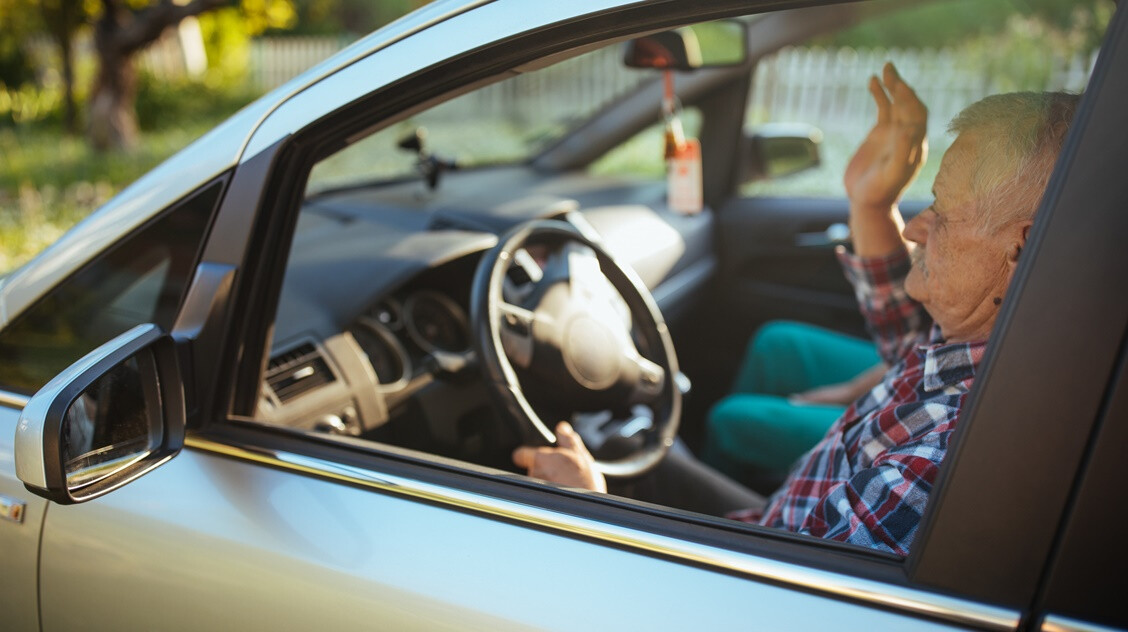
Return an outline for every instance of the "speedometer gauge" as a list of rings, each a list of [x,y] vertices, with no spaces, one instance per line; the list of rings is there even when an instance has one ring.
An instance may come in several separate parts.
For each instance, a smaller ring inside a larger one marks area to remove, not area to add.
[[[411,367],[407,353],[393,335],[383,326],[372,318],[363,317],[349,331],[368,358],[379,384],[384,387],[393,387],[405,381],[410,377]]]
[[[409,297],[404,306],[405,322],[409,336],[423,350],[427,352],[437,351],[459,353],[468,350],[470,345],[468,321],[465,313],[459,305],[448,297],[435,291],[426,290],[417,292]]]

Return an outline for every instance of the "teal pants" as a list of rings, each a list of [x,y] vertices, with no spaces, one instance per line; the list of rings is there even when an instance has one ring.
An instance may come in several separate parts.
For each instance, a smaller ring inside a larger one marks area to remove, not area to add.
[[[845,410],[845,406],[792,403],[787,396],[816,387],[847,381],[880,362],[875,346],[870,342],[811,325],[786,321],[773,321],[762,326],[750,341],[730,394],[717,402],[709,412],[702,460],[739,481],[746,480],[755,473],[766,471],[782,472],[820,440],[829,428]]]

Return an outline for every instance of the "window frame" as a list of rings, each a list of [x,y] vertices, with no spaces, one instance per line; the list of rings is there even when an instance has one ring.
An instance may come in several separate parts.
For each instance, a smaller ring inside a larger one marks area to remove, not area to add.
[[[665,13],[637,8],[621,11],[639,16],[637,21],[622,18],[621,23],[585,29],[582,21],[553,27],[552,31],[560,39],[553,41],[546,32],[520,34],[496,42],[465,57],[450,59],[421,73],[376,90],[338,110],[335,114],[297,131],[279,147],[263,190],[270,191],[270,197],[262,202],[261,208],[271,208],[257,228],[247,253],[268,253],[252,263],[270,272],[269,277],[252,272],[246,276],[256,277],[257,293],[249,301],[264,318],[239,318],[247,327],[232,337],[245,342],[240,351],[244,358],[264,358],[258,364],[264,368],[268,354],[266,332],[276,310],[292,236],[300,210],[301,190],[312,166],[339,146],[340,141],[385,120],[395,120],[399,114],[458,90],[457,86],[478,86],[504,74],[510,68],[597,42],[648,29],[680,26],[686,22],[678,15],[693,11],[670,6]],[[693,541],[717,543],[717,538],[704,535],[714,528],[759,534],[775,544],[785,542],[799,545],[781,556],[786,559],[804,559],[804,549],[814,546],[843,555],[834,563],[817,565],[854,573],[865,558],[872,574],[891,584],[902,583],[902,560],[895,556],[722,519],[690,518],[688,513],[669,525],[692,523],[678,538]],[[376,444],[360,451],[373,457],[372,466],[393,467],[410,463],[412,475],[426,480],[432,466],[450,475],[465,467],[474,475],[443,478],[447,486],[475,489],[488,487],[493,496],[504,494],[482,480],[496,478],[496,471],[461,463],[455,466],[438,457],[421,458]],[[246,368],[236,374],[236,386],[230,398],[233,412],[217,411],[228,422],[245,423],[257,400],[262,370],[255,373]],[[568,494],[558,499],[550,492],[540,504],[569,513],[599,511],[606,507],[641,509],[643,504],[584,494]],[[747,7],[724,7],[723,13],[694,16],[693,22],[744,13]],[[257,423],[251,432],[262,431],[267,446],[291,430],[259,428]],[[306,435],[303,439],[319,449],[337,445],[335,441]],[[739,547],[767,557],[775,556],[772,547]],[[519,486],[537,491],[536,497],[550,490],[531,480]],[[220,437],[228,431],[209,423],[205,437]],[[355,447],[337,452],[341,459],[357,452]],[[649,509],[644,512],[650,519],[666,514]],[[589,21],[600,25],[602,16],[593,16]],[[263,247],[267,244],[288,244],[284,247]]]

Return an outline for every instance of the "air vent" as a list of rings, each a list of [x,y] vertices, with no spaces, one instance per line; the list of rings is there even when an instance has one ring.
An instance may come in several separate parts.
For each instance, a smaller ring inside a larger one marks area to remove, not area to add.
[[[282,403],[284,403],[322,385],[332,382],[334,378],[329,366],[313,344],[306,343],[274,357],[269,362],[266,375],[266,381]]]

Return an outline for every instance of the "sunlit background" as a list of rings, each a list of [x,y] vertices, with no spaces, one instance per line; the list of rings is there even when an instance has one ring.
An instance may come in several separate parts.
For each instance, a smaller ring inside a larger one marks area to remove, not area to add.
[[[126,185],[244,105],[370,31],[424,4],[426,0],[248,0],[188,17],[168,13],[149,0],[0,0],[0,276],[20,265]],[[927,4],[797,48],[788,48],[759,65],[746,117],[746,128],[769,122],[803,122],[818,125],[824,132],[822,167],[788,179],[747,185],[744,194],[842,195],[841,174],[847,158],[873,119],[864,79],[886,59],[893,59],[931,107],[930,140],[934,151],[920,182],[929,183],[947,143],[943,125],[961,107],[989,93],[1020,89],[1083,89],[1114,4],[1105,0],[1033,0],[993,3],[979,0]],[[544,141],[561,135],[573,122],[634,86],[640,75],[622,71],[615,49],[593,53],[449,103],[403,125],[426,123],[441,148],[467,163],[524,159]],[[310,186],[343,178],[393,176],[411,167],[409,159],[387,148],[401,132],[393,128],[317,167]],[[661,130],[656,127],[615,149],[592,166],[592,172],[661,178]],[[495,114],[468,126],[459,108]],[[142,25],[164,25],[156,39],[137,38]],[[684,114],[690,134],[699,121],[690,109]],[[107,36],[94,39],[95,24]],[[928,196],[923,188],[910,195]]]

